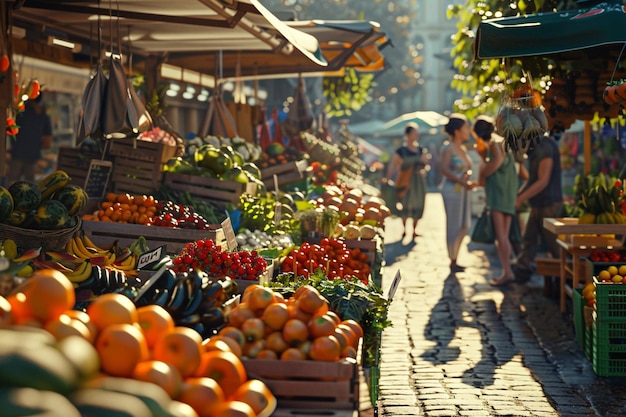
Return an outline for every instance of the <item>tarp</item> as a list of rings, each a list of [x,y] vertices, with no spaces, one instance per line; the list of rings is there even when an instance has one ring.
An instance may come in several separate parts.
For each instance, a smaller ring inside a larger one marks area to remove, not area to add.
[[[626,7],[616,1],[599,3],[595,7],[550,13],[540,13],[522,16],[489,19],[482,22],[478,26],[475,44],[475,56],[480,59],[547,55],[626,43]]]
[[[417,123],[421,133],[431,133],[434,129],[435,133],[438,127],[445,125],[448,121],[448,118],[440,113],[433,111],[416,111],[403,114],[385,123],[379,130],[375,132],[375,136],[402,136],[404,133],[404,129],[409,122]]]

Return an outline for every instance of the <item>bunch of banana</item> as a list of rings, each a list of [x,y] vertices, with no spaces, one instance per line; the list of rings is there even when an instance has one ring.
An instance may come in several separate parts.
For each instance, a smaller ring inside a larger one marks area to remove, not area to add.
[[[94,244],[88,236],[84,232],[80,231],[74,234],[69,240],[65,248],[67,252],[74,255],[80,259],[91,259],[93,264],[104,265],[112,265],[116,260],[118,246],[116,241],[108,248],[101,248]]]
[[[579,204],[584,212],[579,218],[579,224],[626,224],[626,217],[621,211],[621,203],[623,192],[621,181],[616,180],[609,190],[602,183],[586,189],[584,194],[580,194],[580,200]],[[605,178],[602,174],[600,178]]]

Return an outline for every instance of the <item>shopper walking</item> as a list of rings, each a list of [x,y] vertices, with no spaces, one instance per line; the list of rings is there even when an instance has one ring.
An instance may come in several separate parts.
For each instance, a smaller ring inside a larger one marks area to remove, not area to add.
[[[563,201],[561,177],[561,168],[559,147],[557,143],[561,136],[562,131],[551,131],[549,138],[543,138],[528,151],[529,173],[529,178],[518,194],[515,205],[519,209],[527,200],[530,206],[530,211],[522,240],[522,249],[513,270],[517,282],[525,282],[529,280],[534,270],[534,260],[541,241],[546,245],[548,251],[554,258],[558,258],[560,253],[556,240],[556,236],[543,227],[543,219],[560,217],[563,207]]]
[[[440,167],[444,180],[441,186],[441,191],[444,201],[444,205],[447,219],[446,224],[447,229],[446,236],[451,272],[457,272],[465,269],[457,263],[458,254],[463,240],[469,230],[471,222],[471,212],[469,191],[476,185],[470,180],[472,165],[465,143],[470,139],[470,127],[468,119],[462,114],[453,113],[449,116],[449,120],[443,129],[449,136],[449,142],[442,147],[440,161]]]
[[[515,161],[512,153],[505,151],[504,138],[494,133],[495,129],[494,120],[487,116],[479,116],[475,121],[472,128],[472,134],[475,138],[479,152],[483,160],[479,170],[479,184],[485,186],[486,205],[492,217],[495,239],[495,244],[502,271],[499,277],[488,282],[494,286],[505,285],[514,282],[514,276],[511,266],[512,248],[509,236],[513,219],[515,215],[515,204],[519,183],[515,165]],[[484,148],[484,152],[479,151]]]
[[[429,154],[427,149],[420,146],[419,140],[418,124],[411,122],[406,125],[404,133],[404,144],[396,150],[390,162],[386,176],[387,182],[394,181],[397,200],[397,211],[403,222],[403,239],[407,233],[406,226],[409,218],[412,219],[412,238],[419,236],[417,229],[418,221],[423,216],[427,186],[426,181],[426,174],[429,161]]]

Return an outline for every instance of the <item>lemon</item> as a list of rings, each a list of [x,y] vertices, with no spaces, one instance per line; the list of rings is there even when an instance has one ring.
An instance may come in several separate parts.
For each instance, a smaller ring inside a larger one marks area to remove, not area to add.
[[[612,282],[617,283],[621,283],[624,278],[620,275],[614,275],[611,279]]]
[[[595,287],[594,283],[587,283],[582,290],[582,294],[583,298],[587,299],[592,298],[596,295],[594,295],[595,291]]]
[[[598,279],[601,281],[607,281],[611,279],[611,275],[609,271],[607,270],[601,270],[598,274]]]
[[[618,270],[618,274],[624,276],[626,276],[626,265],[620,265]]]
[[[607,270],[610,274],[612,276],[614,276],[618,274],[618,272],[619,272],[617,267],[613,265],[612,265],[608,267]]]

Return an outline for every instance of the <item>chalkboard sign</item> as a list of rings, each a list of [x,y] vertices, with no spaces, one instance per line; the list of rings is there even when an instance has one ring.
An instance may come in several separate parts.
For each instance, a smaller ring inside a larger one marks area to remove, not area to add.
[[[90,165],[85,182],[84,189],[87,194],[90,198],[101,198],[105,196],[108,181],[112,168],[112,161],[98,160],[91,160]]]

